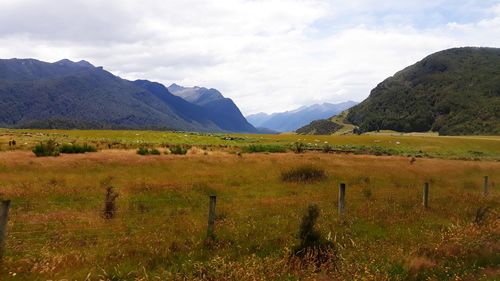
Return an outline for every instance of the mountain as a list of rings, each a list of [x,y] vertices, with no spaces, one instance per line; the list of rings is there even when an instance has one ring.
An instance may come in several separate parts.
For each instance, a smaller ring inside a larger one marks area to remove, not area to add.
[[[145,80],[129,81],[116,76],[85,61],[73,62],[66,59],[53,63],[49,63],[31,59],[9,59],[0,61],[0,127],[17,128],[69,128],[92,129],[164,129],[194,131],[248,132],[258,131],[246,122],[228,121],[226,113],[208,109],[171,94],[163,85]]]
[[[500,48],[478,48],[466,47],[446,50],[430,55],[419,62],[402,70],[376,86],[365,101],[352,108],[347,116],[347,120],[358,126],[361,132],[380,130],[394,130],[404,132],[416,132],[435,131],[442,135],[500,135]]]
[[[274,113],[269,115],[265,113],[259,113],[247,116],[247,120],[256,127],[262,127],[281,132],[286,132],[293,131],[309,123],[314,120],[327,118],[337,114],[357,104],[356,102],[350,101],[337,104],[326,103],[313,105],[309,106],[305,106],[292,111],[278,113]]]
[[[173,83],[168,89],[172,94],[192,103],[204,108],[207,111],[216,113],[218,114],[213,116],[215,121],[221,126],[231,131],[240,131],[257,133],[258,132],[245,118],[234,102],[230,99],[225,97],[217,90],[212,88],[208,89],[203,87],[183,87]]]

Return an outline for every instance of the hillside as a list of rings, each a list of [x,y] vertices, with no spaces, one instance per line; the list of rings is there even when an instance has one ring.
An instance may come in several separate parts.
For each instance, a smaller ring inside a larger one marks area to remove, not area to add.
[[[54,63],[49,63],[31,59],[12,59],[8,60],[0,60],[0,127],[13,128],[69,128],[92,129],[148,129],[200,131],[256,132],[256,129],[243,120],[227,121],[227,114],[214,109],[210,110],[173,95],[163,85],[143,80],[132,82],[113,75],[100,67],[95,67],[86,61],[74,62],[65,59]]]
[[[356,102],[350,101],[337,104],[325,103],[302,107],[295,110],[284,112],[269,114],[263,113],[259,113],[247,116],[247,120],[254,126],[259,127],[266,128],[281,132],[288,132],[293,131],[309,123],[314,120],[327,118],[333,115],[335,115],[357,104]]]
[[[332,117],[325,119],[321,119],[312,121],[311,123],[296,130],[296,134],[309,135],[339,135],[352,134],[355,128],[356,127],[345,120],[349,110],[345,111]]]
[[[500,49],[492,48],[457,48],[443,51],[430,55],[419,62],[399,72],[384,81],[371,91],[370,96],[364,101],[350,110],[347,120],[358,126],[361,132],[380,130],[393,130],[403,132],[416,132],[435,131],[442,135],[500,135]]]

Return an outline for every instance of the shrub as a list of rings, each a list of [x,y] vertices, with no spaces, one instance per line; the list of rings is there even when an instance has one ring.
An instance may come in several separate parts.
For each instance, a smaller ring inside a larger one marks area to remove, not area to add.
[[[282,181],[289,182],[303,182],[308,183],[323,180],[326,178],[326,174],[323,169],[308,165],[303,165],[292,169],[288,171],[282,172],[281,177]]]
[[[187,152],[190,147],[185,145],[176,145],[174,146],[169,148],[171,153],[174,154],[179,155],[183,155],[187,154]]]
[[[102,181],[101,180],[101,185],[105,190],[105,200],[104,204],[103,217],[106,219],[110,219],[114,217],[116,210],[116,199],[119,195],[114,191],[114,187],[111,184],[111,178],[107,178]]]
[[[40,144],[36,145],[34,149],[32,150],[34,154],[38,157],[40,157],[55,156],[53,157],[59,156],[59,152],[57,148],[57,143],[53,140],[48,140],[46,143],[40,142]]]
[[[478,225],[483,225],[486,221],[491,208],[489,207],[479,207],[476,211],[475,217],[474,219],[474,223]]]
[[[137,154],[142,155],[161,155],[160,151],[157,149],[156,148],[150,149],[143,147],[139,147],[137,150]]]
[[[149,154],[149,150],[147,148],[143,147],[139,147],[137,150],[137,154],[142,155],[147,155]]]
[[[59,151],[60,153],[69,154],[73,154],[91,152],[97,152],[97,148],[93,146],[85,144],[81,145],[75,144],[65,144],[59,147]]]
[[[306,145],[304,143],[300,142],[296,142],[291,145],[291,150],[295,152],[296,153],[303,153],[305,151],[306,147]]]
[[[300,243],[294,247],[291,260],[296,262],[298,257],[299,265],[312,264],[318,267],[325,263],[330,261],[335,258],[334,243],[322,238],[320,232],[315,229],[315,226],[320,214],[320,208],[315,204],[311,204],[302,218],[298,235],[299,235]]]
[[[323,152],[325,153],[329,153],[333,151],[333,147],[331,145],[327,144],[325,144],[322,149]]]
[[[368,187],[364,187],[362,190],[363,195],[366,199],[370,199],[372,196],[372,192],[370,188]]]
[[[250,146],[243,147],[243,152],[250,153],[260,153],[264,152],[275,153],[283,153],[287,151],[286,147],[278,145],[248,145]]]

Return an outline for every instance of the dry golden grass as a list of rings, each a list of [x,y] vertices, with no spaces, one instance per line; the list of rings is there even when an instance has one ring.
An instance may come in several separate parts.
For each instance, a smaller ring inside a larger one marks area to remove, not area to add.
[[[484,226],[472,225],[477,207],[491,206],[498,213],[499,199],[500,162],[448,160],[419,158],[412,165],[407,157],[334,154],[311,152],[303,154],[236,154],[220,151],[205,152],[199,147],[183,155],[140,156],[133,150],[106,150],[95,153],[76,155],[65,155],[55,158],[37,158],[28,151],[0,152],[0,198],[13,199],[7,241],[7,249],[0,275],[0,280],[66,279],[77,280],[153,280],[157,279],[266,280],[313,279],[318,280],[409,280],[422,277],[438,280],[488,279],[492,272],[498,272],[498,258],[493,251],[480,251],[481,247],[499,249],[498,215],[490,215]],[[337,245],[340,260],[321,269],[311,267],[295,268],[288,263],[290,250],[298,241],[296,236],[302,214],[311,202],[321,207],[318,230]],[[326,180],[307,184],[281,182],[281,173],[301,165],[311,165],[324,168],[327,174]],[[110,220],[102,219],[104,192],[99,183],[108,177],[118,193],[116,217]],[[216,242],[208,248],[205,243],[208,202],[208,194],[217,194]],[[340,182],[347,183],[347,219],[344,224],[337,219],[337,189]],[[421,206],[421,189],[425,180],[431,183],[430,208],[425,211]],[[490,175],[490,196],[483,199],[481,191],[483,175]],[[372,194],[368,198],[363,191],[368,187]]]

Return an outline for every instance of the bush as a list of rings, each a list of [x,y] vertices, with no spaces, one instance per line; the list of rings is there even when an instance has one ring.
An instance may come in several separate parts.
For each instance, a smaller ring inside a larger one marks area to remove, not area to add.
[[[300,142],[296,142],[291,145],[291,150],[295,152],[296,153],[303,153],[305,151],[306,147],[306,145],[304,143]]]
[[[149,150],[148,149],[143,147],[139,147],[137,150],[137,154],[142,155],[147,155],[149,154]]]
[[[46,143],[40,142],[40,144],[36,145],[34,149],[32,150],[34,154],[38,157],[42,157],[53,156],[55,157],[60,155],[59,151],[57,148],[58,144],[53,140],[48,140]]]
[[[69,154],[73,154],[91,152],[97,152],[97,148],[93,146],[85,144],[81,145],[75,144],[65,144],[59,147],[59,151],[60,153]]]
[[[181,145],[176,145],[174,146],[169,148],[171,153],[174,154],[179,155],[183,155],[187,154],[187,150],[188,151],[190,147],[189,146]]]
[[[288,171],[282,172],[281,177],[282,181],[289,182],[299,182],[308,183],[323,180],[326,178],[326,174],[323,169],[308,165],[303,165],[292,169]]]
[[[137,150],[137,154],[142,155],[161,155],[160,151],[157,149],[156,148],[150,149],[143,147],[139,147]]]
[[[278,145],[248,145],[250,146],[243,147],[243,152],[250,153],[260,153],[264,152],[275,153],[283,153],[287,151],[286,147]]]

